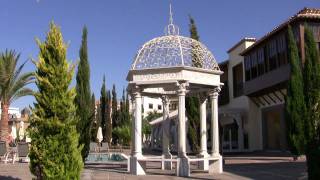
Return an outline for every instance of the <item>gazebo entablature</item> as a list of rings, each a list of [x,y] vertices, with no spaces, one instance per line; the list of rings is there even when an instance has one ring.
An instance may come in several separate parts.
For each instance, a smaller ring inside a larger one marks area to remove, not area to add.
[[[224,84],[220,83],[220,76],[223,72],[219,70],[209,70],[193,67],[172,67],[170,68],[142,69],[143,70],[130,70],[127,77],[128,85],[128,91],[130,92],[134,87],[138,86],[143,96],[160,97],[164,95],[171,96],[175,96],[177,95],[176,91],[179,84],[184,82],[188,84],[188,94],[195,94],[209,91]]]

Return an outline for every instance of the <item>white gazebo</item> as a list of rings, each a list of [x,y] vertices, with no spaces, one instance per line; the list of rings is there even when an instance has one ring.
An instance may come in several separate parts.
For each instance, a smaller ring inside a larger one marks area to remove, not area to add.
[[[144,44],[137,54],[127,77],[128,83],[128,93],[130,94],[133,105],[132,138],[132,150],[130,160],[130,164],[128,168],[131,174],[142,175],[146,174],[146,163],[149,161],[157,161],[162,162],[162,169],[172,169],[175,162],[176,174],[183,177],[190,176],[190,163],[196,162],[200,165],[199,168],[210,173],[222,173],[222,158],[219,152],[218,111],[218,96],[222,83],[220,83],[220,76],[223,72],[219,69],[218,65],[211,52],[201,43],[188,37],[180,36],[178,27],[173,24],[171,9],[170,6],[170,19],[169,24],[165,30],[167,35],[159,37],[153,39]],[[142,110],[141,106],[142,100],[142,96],[161,97],[163,102],[163,137],[162,141],[163,145],[163,153],[162,157],[146,156],[142,155]],[[198,96],[200,101],[201,153],[195,158],[188,157],[186,153],[186,127],[185,96]],[[172,98],[178,98],[178,156],[173,158],[170,152],[170,135],[167,127],[169,127],[169,103]],[[211,109],[211,138],[212,150],[208,154],[207,147],[206,106],[208,98],[210,99]]]

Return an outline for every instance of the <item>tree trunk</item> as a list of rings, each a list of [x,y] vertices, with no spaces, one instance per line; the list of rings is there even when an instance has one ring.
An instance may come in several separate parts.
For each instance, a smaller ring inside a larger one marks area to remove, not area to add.
[[[7,140],[8,142],[8,118],[9,120],[8,111],[8,105],[5,103],[1,102],[1,113],[0,130],[0,141],[6,141],[8,144]]]

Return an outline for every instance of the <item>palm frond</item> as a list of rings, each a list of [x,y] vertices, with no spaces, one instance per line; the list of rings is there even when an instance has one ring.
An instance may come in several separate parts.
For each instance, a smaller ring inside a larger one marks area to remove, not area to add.
[[[24,87],[27,86],[27,85],[34,82],[34,73],[30,72],[22,74],[22,70],[27,62],[28,62],[28,60],[24,62],[18,67],[17,66],[20,55],[13,50],[7,50],[4,52],[0,53],[0,100],[2,101],[10,104],[10,103],[18,98],[23,96],[32,94],[32,90]]]
[[[26,96],[35,94],[34,93],[34,91],[32,89],[28,88],[23,88],[15,92],[15,94],[13,94],[13,97],[12,95],[9,101],[9,103],[11,103],[16,100],[20,98]]]
[[[15,80],[10,87],[10,89],[8,89],[8,96],[10,97],[12,96],[18,91],[29,84],[33,83],[35,78],[34,79],[34,74],[33,72],[29,72],[29,73],[22,74],[22,75],[18,77],[19,78]]]

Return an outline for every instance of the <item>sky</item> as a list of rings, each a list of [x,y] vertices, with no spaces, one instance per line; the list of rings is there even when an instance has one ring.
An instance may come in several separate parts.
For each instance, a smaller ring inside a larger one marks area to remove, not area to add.
[[[69,61],[76,62],[79,58],[79,51],[83,26],[86,25],[88,29],[88,49],[91,72],[91,88],[97,99],[100,95],[103,75],[105,75],[108,89],[112,88],[112,84],[116,85],[119,99],[123,90],[127,86],[126,76],[136,53],[143,44],[154,37],[164,36],[164,30],[169,20],[169,3],[172,3],[174,24],[180,26],[180,35],[189,36],[189,14],[195,19],[201,42],[205,44],[214,55],[218,63],[228,58],[227,50],[244,37],[254,37],[258,39],[278,25],[305,7],[320,8],[320,0],[222,0],[92,0],[0,0],[0,52],[10,48],[20,53],[20,62],[30,59],[37,59],[39,49],[35,40],[37,38],[43,41],[49,28],[49,23],[53,21],[60,26],[65,41],[68,45],[67,56]],[[12,104],[12,106],[22,108],[33,104],[34,97],[23,97]],[[35,67],[32,62],[28,62],[23,72],[34,71]],[[36,85],[29,86],[36,91]],[[74,80],[71,86],[76,85]]]

